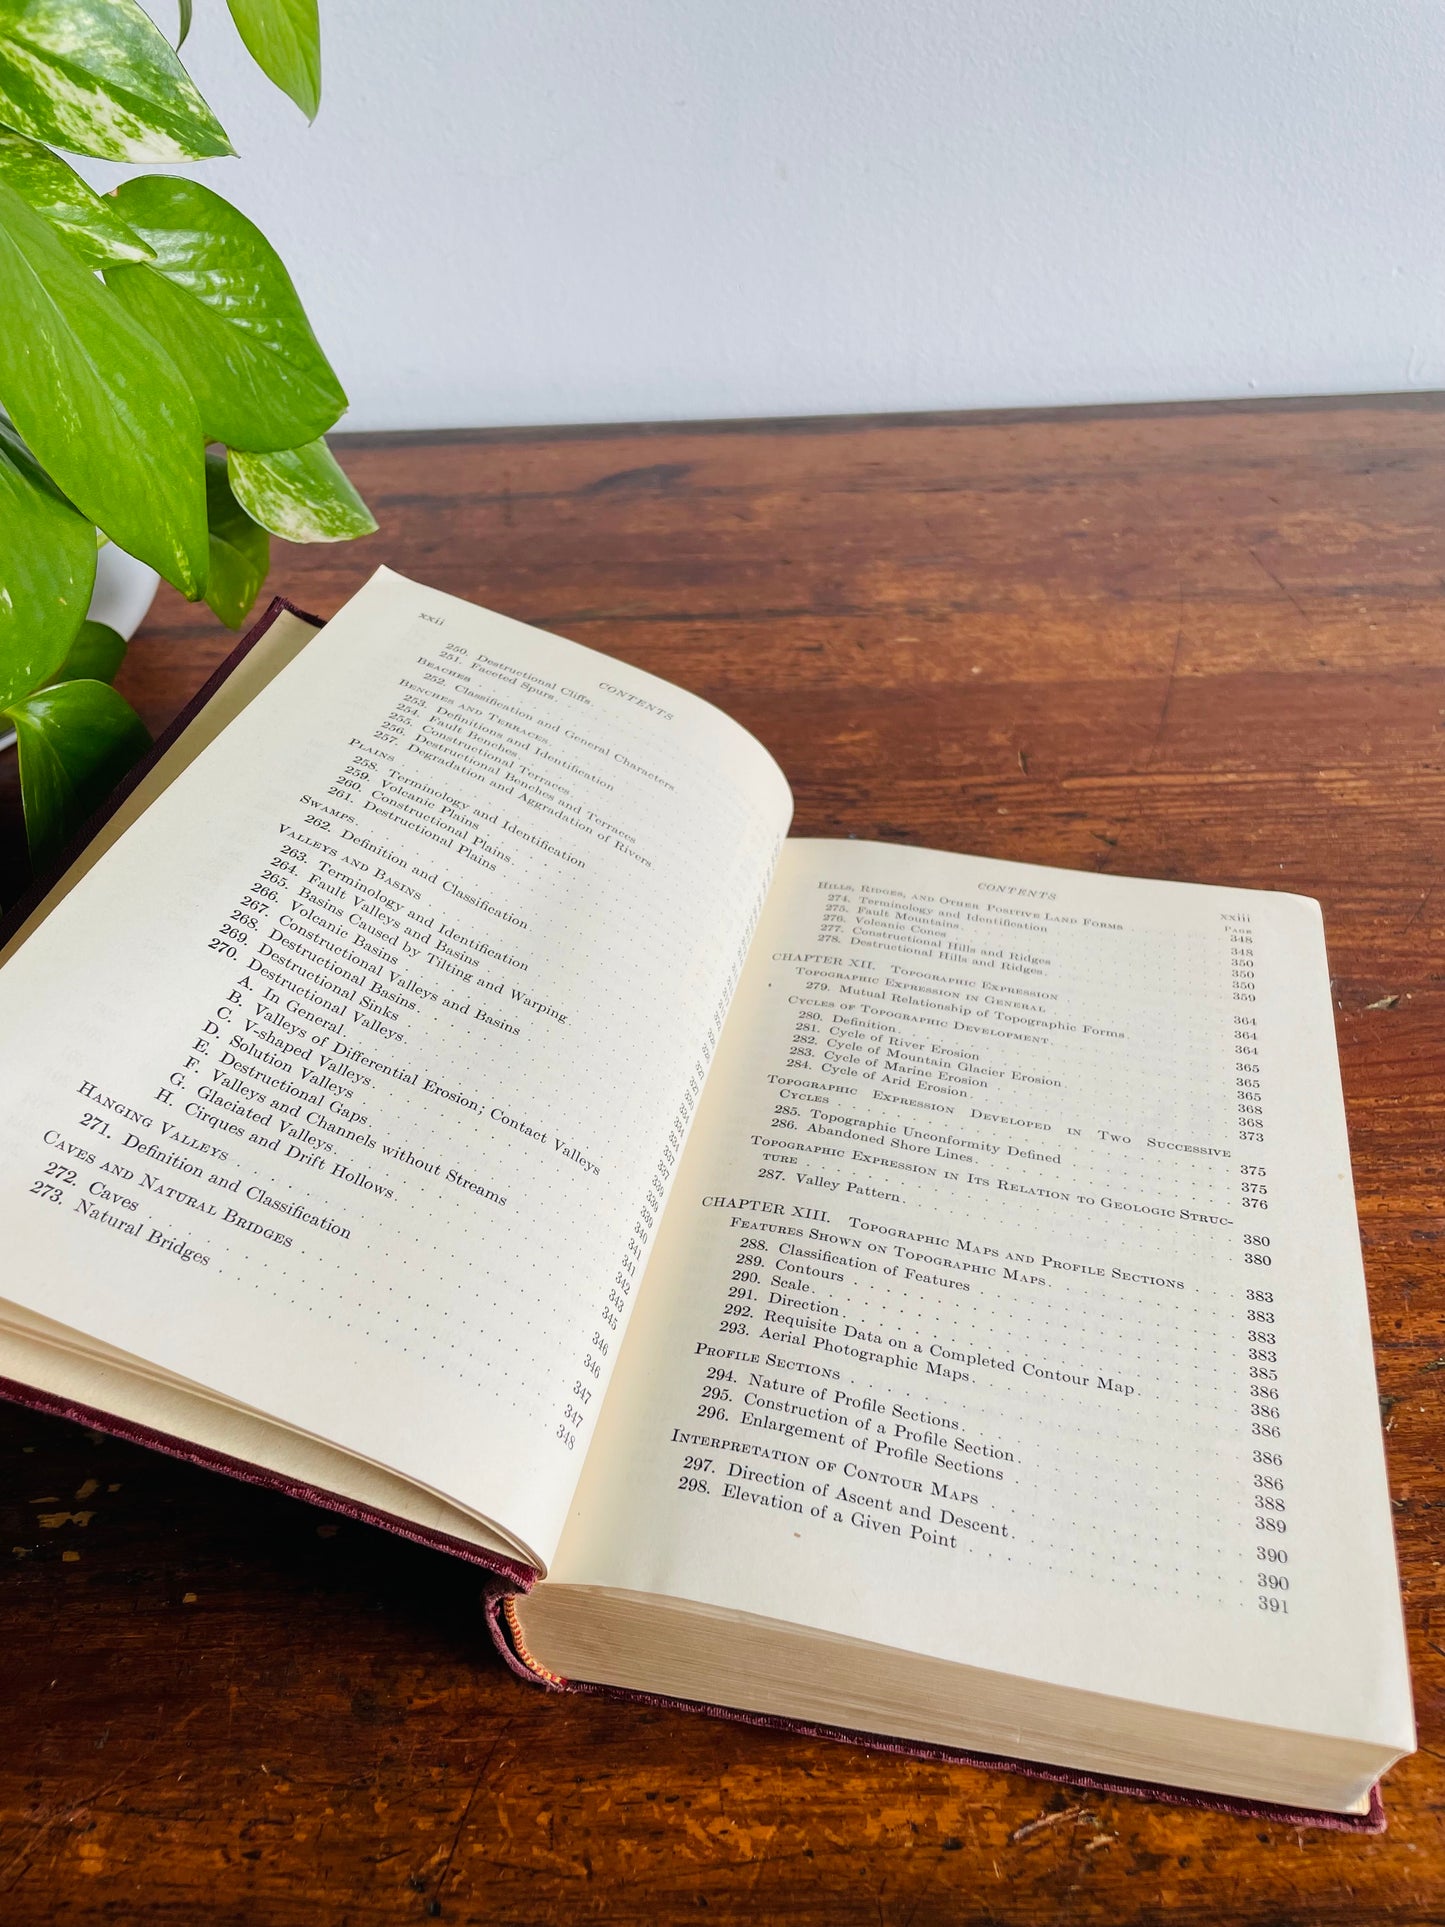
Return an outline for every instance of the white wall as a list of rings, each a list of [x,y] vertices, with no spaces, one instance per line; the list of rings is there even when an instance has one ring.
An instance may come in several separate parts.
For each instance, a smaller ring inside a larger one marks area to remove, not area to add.
[[[185,56],[243,155],[203,171],[282,248],[353,402],[349,427],[429,426],[911,409],[1445,386],[1445,8],[1436,0],[322,0],[326,90],[314,129],[247,64],[220,0],[201,0]],[[174,0],[150,0],[168,30]]]

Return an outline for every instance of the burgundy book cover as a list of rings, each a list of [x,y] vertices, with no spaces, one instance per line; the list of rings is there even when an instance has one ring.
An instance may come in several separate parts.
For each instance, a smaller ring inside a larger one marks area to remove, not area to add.
[[[537,1583],[538,1574],[524,1564],[245,1461],[0,1376],[0,1398],[52,1415],[70,1419],[208,1469],[277,1491],[459,1557],[488,1571],[483,1594],[488,1629],[503,1661],[517,1677],[546,1691],[591,1695],[626,1703],[674,1706],[731,1722],[840,1741],[881,1753],[1017,1773],[1042,1782],[1202,1809],[1283,1825],[1372,1834],[1384,1832],[1387,1824],[1379,1786],[1373,1788],[1368,1813],[1351,1816],[1249,1801],[1069,1770],[1041,1763],[886,1738],[879,1735],[561,1678],[541,1667],[526,1653],[511,1603]],[[157,761],[168,750],[279,616],[286,611],[320,629],[322,621],[278,596],[105,803],[80,828],[50,873],[40,877],[0,921],[0,947],[5,944]]]

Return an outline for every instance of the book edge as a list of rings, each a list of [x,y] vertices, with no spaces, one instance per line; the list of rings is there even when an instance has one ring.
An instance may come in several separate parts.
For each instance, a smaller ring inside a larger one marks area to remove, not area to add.
[[[337,1513],[365,1525],[374,1526],[425,1547],[452,1555],[483,1569],[523,1594],[535,1584],[538,1574],[524,1564],[452,1536],[278,1472],[264,1466],[97,1409],[57,1394],[0,1376],[0,1399],[48,1415],[83,1424],[125,1441],[141,1445],[165,1455]]]
[[[568,1680],[541,1667],[524,1649],[510,1602],[519,1594],[497,1580],[485,1592],[487,1621],[495,1646],[507,1667],[522,1680],[545,1691],[578,1694],[638,1705],[674,1708],[733,1723],[830,1740],[897,1757],[963,1765],[985,1772],[1006,1772],[1042,1782],[1290,1826],[1371,1835],[1385,1833],[1388,1823],[1379,1782],[1371,1788],[1369,1810],[1359,1816],[1281,1805],[1067,1769],[1040,1762],[921,1743],[858,1730],[799,1721],[779,1716],[590,1682]]]

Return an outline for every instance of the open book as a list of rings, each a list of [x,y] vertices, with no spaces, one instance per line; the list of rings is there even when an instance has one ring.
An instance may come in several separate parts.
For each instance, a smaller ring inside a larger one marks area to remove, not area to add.
[[[763,746],[714,707],[641,671],[382,571],[323,629],[279,609],[7,945],[0,974],[0,1184],[6,1224],[0,1362],[9,1395],[74,1412],[450,1546],[494,1569],[512,1659],[553,1683],[588,1682],[1093,1776],[1341,1815],[1368,1815],[1377,1776],[1413,1744],[1410,1696],[1320,914],[1302,897],[1077,873],[857,841],[788,840],[790,789]]]

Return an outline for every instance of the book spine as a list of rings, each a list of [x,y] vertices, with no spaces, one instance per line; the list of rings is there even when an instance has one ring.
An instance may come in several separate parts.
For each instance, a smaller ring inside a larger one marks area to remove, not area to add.
[[[530,1653],[522,1636],[515,1609],[515,1599],[530,1587],[514,1588],[500,1580],[489,1586],[484,1596],[486,1619],[496,1650],[510,1671],[528,1683],[556,1691],[576,1691],[585,1689],[543,1667]]]

